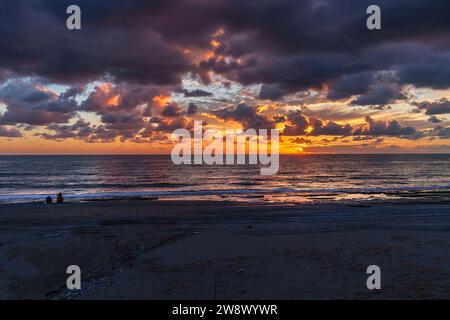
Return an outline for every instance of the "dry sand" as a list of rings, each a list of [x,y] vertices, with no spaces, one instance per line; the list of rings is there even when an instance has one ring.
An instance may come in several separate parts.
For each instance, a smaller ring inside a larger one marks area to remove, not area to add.
[[[335,204],[300,205],[248,204],[224,202],[148,201],[111,201],[107,202],[73,203],[46,205],[37,203],[0,205],[0,299],[268,299],[371,299],[388,298],[417,299],[450,298],[450,203],[380,203],[367,206]],[[66,290],[66,267],[73,264],[80,265],[82,272],[82,291]],[[381,266],[382,290],[370,291],[366,288],[366,267],[373,264]]]

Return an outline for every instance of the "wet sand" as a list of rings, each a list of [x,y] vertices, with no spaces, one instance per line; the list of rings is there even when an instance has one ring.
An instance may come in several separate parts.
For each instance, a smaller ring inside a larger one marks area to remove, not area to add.
[[[385,298],[418,299],[450,298],[450,202],[419,202],[339,204],[248,204],[228,202],[188,201],[156,201],[110,201],[45,205],[38,203],[0,205],[0,299],[380,299]],[[66,290],[66,267],[74,264],[79,265],[82,272],[82,289],[77,291]],[[373,264],[380,265],[382,290],[371,291],[366,288],[366,267]]]

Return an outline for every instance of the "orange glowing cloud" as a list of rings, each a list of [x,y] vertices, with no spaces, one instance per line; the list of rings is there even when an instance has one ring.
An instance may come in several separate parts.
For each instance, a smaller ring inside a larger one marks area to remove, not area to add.
[[[212,40],[210,44],[211,44],[211,47],[216,48],[220,46],[221,44],[220,42],[216,40]]]
[[[211,35],[213,38],[209,43],[209,48],[195,48],[191,47],[187,48],[181,48],[182,53],[195,63],[198,63],[202,61],[209,60],[213,58],[220,59],[226,58],[220,55],[215,51],[223,44],[218,40],[214,37],[219,37],[223,35],[225,30],[220,29]]]
[[[203,58],[204,60],[208,60],[214,57],[215,55],[214,51],[209,50],[205,52],[204,51]]]
[[[108,83],[105,83],[101,85],[100,84],[99,88],[103,93],[107,94],[111,91],[112,87],[112,85]]]
[[[110,98],[106,101],[106,106],[114,107],[119,105],[120,101],[120,96],[118,95],[116,95]]]
[[[257,107],[256,113],[259,114],[260,114],[268,110],[269,109],[269,105],[261,105]]]
[[[160,94],[162,95],[154,96],[152,100],[152,101],[154,105],[161,107],[163,107],[167,105],[171,98],[171,97],[172,96],[168,95]]]

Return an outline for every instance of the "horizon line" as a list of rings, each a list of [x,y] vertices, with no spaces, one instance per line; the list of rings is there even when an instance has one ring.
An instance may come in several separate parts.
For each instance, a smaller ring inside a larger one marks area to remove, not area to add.
[[[311,155],[450,155],[450,152],[446,153],[438,152],[406,152],[374,153],[361,153],[355,152],[357,153],[279,153],[279,155],[292,155],[296,156]],[[170,156],[170,153],[160,153],[156,154],[146,153],[100,153],[96,154],[0,154],[0,156]],[[259,155],[257,154],[244,154],[247,155]],[[226,153],[221,155],[226,156]],[[236,155],[242,155],[240,154],[233,154]],[[190,155],[194,157],[194,154]]]

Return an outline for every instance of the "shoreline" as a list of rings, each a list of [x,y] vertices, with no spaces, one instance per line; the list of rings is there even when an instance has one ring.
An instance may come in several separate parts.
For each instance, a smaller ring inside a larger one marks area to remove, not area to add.
[[[147,201],[152,200],[175,201],[219,201],[250,202],[254,199],[260,199],[259,203],[268,202],[274,203],[279,202],[296,204],[301,203],[309,203],[318,202],[324,204],[329,203],[356,202],[391,202],[409,200],[414,201],[432,199],[437,201],[450,202],[450,186],[435,186],[426,188],[418,187],[413,187],[400,189],[392,188],[378,189],[373,189],[325,190],[298,190],[294,191],[281,189],[277,190],[248,189],[234,190],[190,191],[189,192],[177,191],[109,192],[86,194],[63,194],[66,203],[74,203],[110,201]],[[35,194],[31,195],[23,194],[9,196],[9,200],[0,201],[0,205],[44,203],[45,198],[50,194]],[[6,198],[6,195],[0,195],[0,199],[2,197]]]
[[[0,205],[0,289],[0,299],[336,299],[370,299],[387,298],[418,299],[450,298],[446,282],[450,275],[450,203],[377,203],[354,205],[341,203],[288,205],[270,203],[254,204],[223,201],[144,201],[108,201],[77,203],[66,203],[61,205],[21,204]],[[82,291],[65,290],[65,267],[74,264],[79,265],[82,271]],[[382,291],[368,291],[365,285],[367,265],[379,264],[382,271]]]

